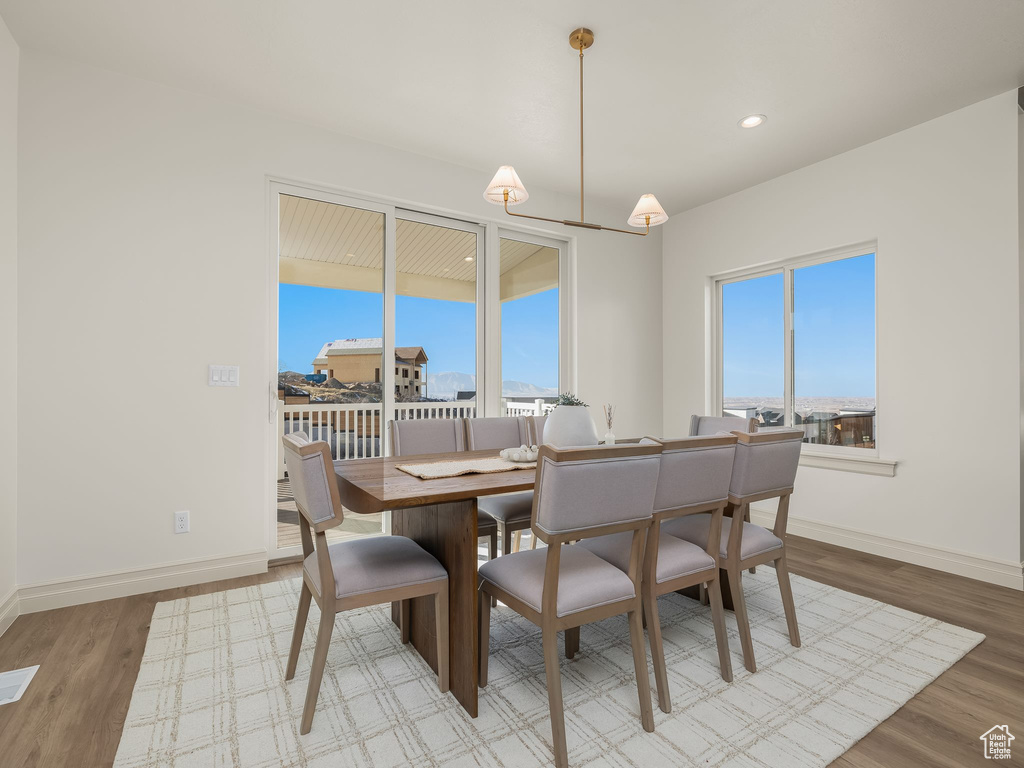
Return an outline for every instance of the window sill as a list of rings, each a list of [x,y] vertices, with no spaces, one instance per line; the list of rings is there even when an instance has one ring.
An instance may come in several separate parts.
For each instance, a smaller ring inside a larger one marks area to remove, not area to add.
[[[895,477],[897,461],[875,457],[860,457],[843,454],[833,454],[807,451],[803,450],[800,457],[799,466],[826,469],[887,477]]]

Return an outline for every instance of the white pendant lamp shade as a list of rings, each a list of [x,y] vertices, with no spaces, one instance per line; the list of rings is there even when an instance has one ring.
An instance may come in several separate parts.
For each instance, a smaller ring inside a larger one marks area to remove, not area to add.
[[[636,206],[626,222],[632,227],[644,228],[648,226],[647,217],[650,216],[649,225],[653,227],[664,223],[669,217],[653,194],[644,194],[640,198]]]
[[[521,203],[527,200],[529,195],[522,183],[515,170],[512,166],[501,166],[484,192],[484,198],[490,202],[499,205],[504,205],[504,191],[509,190],[508,202],[509,206]]]

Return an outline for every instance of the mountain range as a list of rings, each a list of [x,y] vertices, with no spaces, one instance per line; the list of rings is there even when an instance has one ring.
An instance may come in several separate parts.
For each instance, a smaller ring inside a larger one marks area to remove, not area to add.
[[[459,391],[476,391],[475,375],[458,372],[442,372],[429,374],[427,379],[428,389],[427,393],[430,398],[442,398],[454,400]],[[505,379],[502,383],[502,397],[554,397],[558,395],[558,390],[554,388],[547,388],[524,382]]]

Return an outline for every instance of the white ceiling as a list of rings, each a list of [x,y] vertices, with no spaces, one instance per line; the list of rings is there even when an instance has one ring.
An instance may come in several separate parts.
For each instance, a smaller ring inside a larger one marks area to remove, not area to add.
[[[588,25],[598,36],[586,59],[588,193],[622,206],[624,220],[640,193],[654,192],[672,214],[1024,84],[1024,0],[656,0],[518,1],[433,0],[429,2],[312,0],[0,0],[0,12],[20,44],[140,77],[249,104],[349,134],[479,169],[481,191],[499,164],[514,164],[525,184],[578,194],[577,60],[566,39],[575,26]],[[768,123],[755,130],[739,130],[737,120],[750,113],[766,113]]]

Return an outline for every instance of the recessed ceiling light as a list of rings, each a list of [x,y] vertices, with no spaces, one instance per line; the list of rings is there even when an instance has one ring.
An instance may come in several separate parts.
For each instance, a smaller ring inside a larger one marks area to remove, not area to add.
[[[763,124],[766,120],[766,116],[762,114],[752,114],[741,119],[738,124],[742,128],[754,128]]]
[[[475,258],[471,256],[467,256],[464,260],[467,262],[472,262],[474,259]]]

